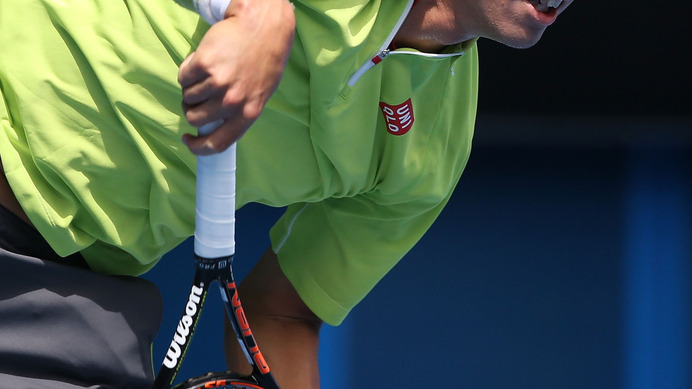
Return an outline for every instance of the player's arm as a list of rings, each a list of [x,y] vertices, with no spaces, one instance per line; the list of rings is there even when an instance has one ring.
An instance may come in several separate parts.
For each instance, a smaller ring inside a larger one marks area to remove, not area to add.
[[[285,0],[232,0],[223,14],[223,19],[213,25],[202,39],[197,49],[180,66],[179,81],[183,89],[183,108],[188,122],[196,127],[219,120],[225,121],[219,130],[208,136],[185,135],[184,140],[194,154],[211,154],[224,150],[243,135],[260,114],[265,104],[278,85],[292,45],[295,28],[295,21],[292,4]],[[212,5],[217,7],[216,16],[220,16],[218,10],[220,2],[211,0]],[[206,15],[201,9],[199,14]]]

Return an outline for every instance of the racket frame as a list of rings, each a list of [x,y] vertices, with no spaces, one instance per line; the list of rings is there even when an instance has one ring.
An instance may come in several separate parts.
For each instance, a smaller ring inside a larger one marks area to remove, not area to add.
[[[157,375],[152,389],[170,388],[174,381],[185,357],[195,331],[211,285],[216,282],[219,288],[228,318],[234,329],[239,344],[252,368],[252,374],[247,377],[242,377],[232,372],[218,373],[213,373],[208,384],[215,385],[224,380],[241,382],[264,389],[280,389],[255,339],[241,303],[232,270],[233,256],[211,259],[195,256],[196,269],[188,301],[179,322],[163,363]],[[189,385],[189,381],[201,379],[209,374],[188,380],[185,384]],[[192,388],[189,386],[184,386],[177,385],[175,389]]]

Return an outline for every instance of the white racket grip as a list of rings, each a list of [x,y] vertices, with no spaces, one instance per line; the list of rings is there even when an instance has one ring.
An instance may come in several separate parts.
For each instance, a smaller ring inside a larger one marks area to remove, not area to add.
[[[235,239],[236,147],[235,143],[223,152],[207,156],[197,156],[197,163],[195,230],[194,248],[195,254],[204,258],[217,258],[229,256],[235,254]],[[199,134],[208,134],[217,128],[222,122],[214,122],[199,128]]]

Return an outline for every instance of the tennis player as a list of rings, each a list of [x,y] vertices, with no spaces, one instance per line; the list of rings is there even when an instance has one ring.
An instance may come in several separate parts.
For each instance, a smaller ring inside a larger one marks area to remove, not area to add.
[[[476,111],[478,71],[477,38],[487,38],[515,47],[531,47],[572,0],[411,0],[401,1],[235,0],[231,1],[167,0],[3,0],[0,4],[0,191],[1,243],[0,308],[0,386],[38,388],[113,387],[147,387],[153,378],[149,348],[158,325],[160,305],[156,288],[135,276],[147,271],[194,230],[194,155],[219,152],[238,139],[238,207],[253,201],[287,209],[270,232],[272,245],[243,283],[240,289],[248,318],[280,385],[285,389],[318,388],[317,348],[321,323],[336,325],[419,240],[445,206],[468,160]],[[227,353],[230,366],[241,372],[246,369],[231,337]],[[213,135],[196,137],[194,127],[219,120],[225,123]]]

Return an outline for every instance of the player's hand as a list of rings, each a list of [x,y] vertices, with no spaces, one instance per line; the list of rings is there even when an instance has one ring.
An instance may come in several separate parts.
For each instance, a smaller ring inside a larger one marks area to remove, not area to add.
[[[295,20],[292,5],[285,0],[233,0],[226,11],[225,19],[212,26],[202,39],[197,49],[181,64],[178,78],[183,90],[183,108],[188,122],[195,127],[221,120],[225,121],[218,130],[207,136],[184,135],[183,140],[192,152],[199,155],[211,154],[223,151],[243,135],[260,114],[270,96],[274,93],[282,75],[292,45],[295,26]]]

